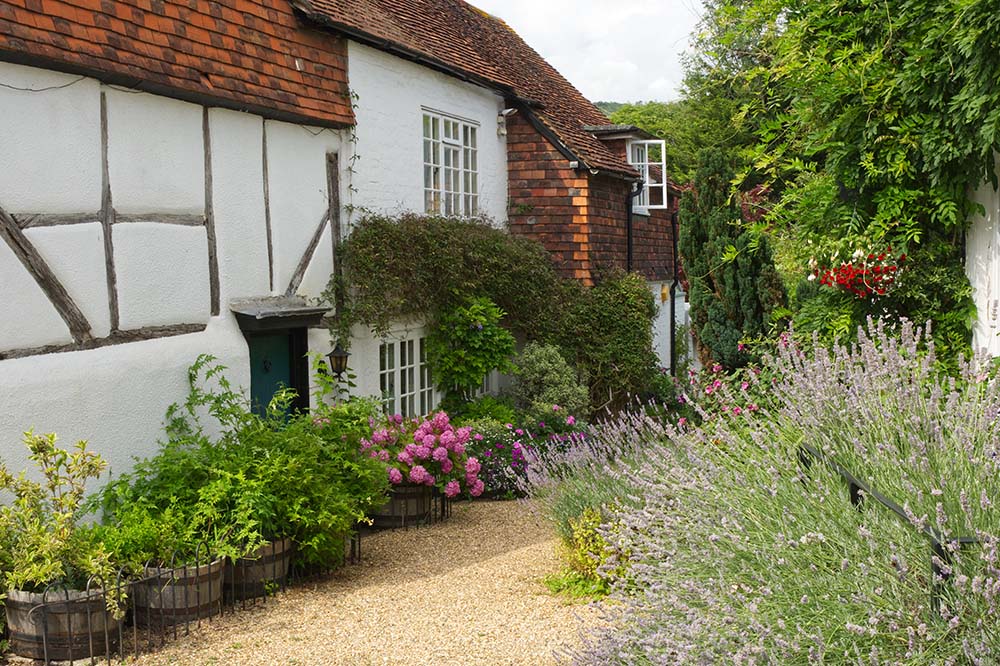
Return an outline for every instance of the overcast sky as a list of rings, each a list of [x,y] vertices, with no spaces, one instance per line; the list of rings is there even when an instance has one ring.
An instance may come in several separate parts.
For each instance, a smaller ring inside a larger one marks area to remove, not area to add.
[[[474,5],[504,20],[530,45],[592,101],[668,101],[677,97],[682,75],[680,56],[687,47],[701,9],[701,0],[468,0]]]

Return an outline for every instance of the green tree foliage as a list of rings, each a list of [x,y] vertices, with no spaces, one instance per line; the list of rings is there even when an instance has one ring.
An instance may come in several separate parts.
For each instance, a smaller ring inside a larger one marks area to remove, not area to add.
[[[786,232],[801,267],[807,260],[836,265],[854,251],[873,252],[890,247],[912,258],[894,293],[867,303],[850,303],[824,289],[805,291],[820,300],[798,298],[809,320],[822,324],[831,320],[816,315],[828,304],[835,305],[834,318],[852,331],[870,311],[919,320],[931,318],[941,358],[948,359],[968,350],[974,309],[961,263],[963,230],[977,208],[968,195],[982,183],[996,183],[994,152],[1000,147],[1000,75],[1000,26],[995,3],[983,0],[940,3],[932,0],[870,2],[810,0],[712,0],[707,23],[716,27],[713,54],[703,60],[730,63],[733,77],[760,91],[745,100],[742,117],[754,119],[758,144],[746,154],[746,177],[765,180],[781,197],[770,218]],[[756,48],[746,49],[747,35]]]
[[[772,312],[785,304],[786,297],[781,281],[774,267],[766,236],[755,235],[744,228],[740,210],[730,196],[732,173],[730,161],[723,153],[705,152],[695,176],[693,189],[685,193],[681,201],[679,247],[689,285],[692,325],[704,359],[718,361],[730,369],[747,365],[751,357],[739,348],[742,340],[759,338],[769,331]]]

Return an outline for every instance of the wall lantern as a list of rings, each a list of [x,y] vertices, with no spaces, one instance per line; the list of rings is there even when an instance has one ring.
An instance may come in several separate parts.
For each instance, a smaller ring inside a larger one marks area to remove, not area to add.
[[[343,349],[339,340],[334,349],[327,355],[331,371],[339,380],[348,367],[348,360],[350,353]]]

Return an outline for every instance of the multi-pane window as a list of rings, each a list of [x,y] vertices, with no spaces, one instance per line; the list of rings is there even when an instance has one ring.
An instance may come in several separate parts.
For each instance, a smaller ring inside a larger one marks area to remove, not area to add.
[[[383,407],[386,412],[390,414],[396,413],[396,400],[397,396],[396,385],[397,372],[395,360],[395,353],[396,345],[392,342],[385,342],[380,345],[379,351],[380,365],[380,385]]]
[[[469,122],[426,111],[423,115],[423,149],[425,213],[464,216],[476,216],[479,210],[478,169],[478,126]]]
[[[629,163],[638,170],[644,183],[642,193],[636,198],[635,205],[640,208],[653,209],[667,209],[667,184],[665,158],[665,142],[661,140],[637,140],[629,143],[628,150]]]
[[[426,344],[424,337],[418,340],[410,339],[386,341],[380,345],[380,388],[382,392],[382,402],[385,412],[391,414],[398,413],[405,417],[410,417],[428,414],[436,405],[435,395],[430,368],[427,362]]]

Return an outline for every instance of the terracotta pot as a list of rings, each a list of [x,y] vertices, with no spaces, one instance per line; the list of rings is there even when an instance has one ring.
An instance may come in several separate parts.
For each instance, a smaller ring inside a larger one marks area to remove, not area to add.
[[[17,655],[33,659],[63,660],[80,659],[106,655],[116,650],[119,643],[121,621],[107,611],[105,594],[100,589],[87,592],[75,590],[51,590],[46,594],[14,590],[10,590],[4,604],[12,651]]]
[[[288,537],[264,545],[247,555],[238,559],[226,568],[225,581],[226,599],[231,601],[249,599],[264,596],[274,588],[283,586],[287,579],[294,547],[293,541]]]
[[[220,613],[223,588],[223,574],[225,567],[225,560],[221,558],[210,563],[173,568],[157,567],[146,567],[144,578],[133,585],[133,598],[136,624],[143,626],[154,626],[178,624],[212,616]]]
[[[401,484],[392,487],[389,500],[385,505],[372,516],[374,528],[397,528],[415,524],[425,524],[430,522],[432,518],[433,492],[434,488],[426,485],[408,484]]]

